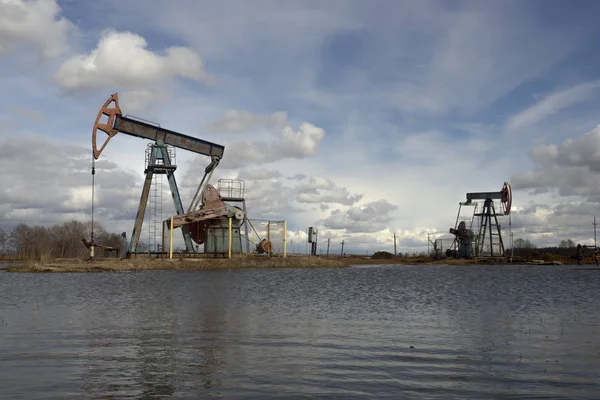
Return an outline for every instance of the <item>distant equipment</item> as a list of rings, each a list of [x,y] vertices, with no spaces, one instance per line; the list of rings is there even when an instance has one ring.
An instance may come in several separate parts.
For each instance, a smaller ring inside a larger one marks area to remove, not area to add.
[[[270,241],[266,239],[262,239],[259,243],[256,244],[256,252],[259,254],[269,254],[271,250],[271,243]]]
[[[461,258],[472,258],[474,254],[473,253],[473,245],[475,242],[475,235],[471,229],[467,229],[465,221],[461,221],[456,228],[450,228],[450,233],[455,235],[456,247],[455,245],[453,250],[452,247],[447,254],[450,255]]]
[[[512,191],[509,183],[505,181],[502,189],[497,192],[472,192],[466,194],[467,201],[459,203],[459,209],[454,229],[450,227],[450,233],[455,236],[453,244],[446,252],[447,255],[461,258],[484,257],[503,257],[505,253],[502,237],[501,226],[497,219],[499,215],[509,216],[512,204]],[[475,206],[472,218],[467,228],[467,221],[459,221],[462,206],[470,206],[471,204]],[[499,200],[502,210],[502,214],[497,214],[494,204],[494,200]],[[473,202],[483,200],[483,204],[481,212],[477,212],[479,203]],[[477,217],[480,223],[474,227],[472,227]]]
[[[318,237],[317,239],[318,233],[318,229],[311,227],[309,227],[308,234],[308,243],[311,243],[311,255],[316,255],[317,253],[317,247]]]

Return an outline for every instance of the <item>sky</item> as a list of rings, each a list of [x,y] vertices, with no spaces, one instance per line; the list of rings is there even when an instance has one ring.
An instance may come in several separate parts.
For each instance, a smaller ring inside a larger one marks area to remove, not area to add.
[[[91,219],[91,133],[98,111],[110,95],[118,91],[122,113],[158,123],[163,127],[226,146],[224,156],[212,179],[243,179],[249,219],[287,220],[289,240],[305,247],[307,227],[319,228],[320,249],[329,238],[332,252],[339,252],[343,240],[347,252],[392,251],[396,234],[398,252],[419,252],[427,249],[428,239],[447,237],[467,192],[499,191],[507,180],[514,189],[510,228],[515,238],[527,239],[537,246],[557,245],[564,238],[588,245],[594,241],[593,218],[600,215],[600,27],[596,21],[600,6],[596,1],[356,1],[158,1],[0,0],[0,164],[3,180],[0,190],[0,228],[9,229],[19,223],[47,226],[75,219],[85,221]],[[95,217],[108,231],[131,233],[141,191],[147,141],[118,133],[96,162]],[[176,149],[176,176],[185,205],[190,202],[209,158]],[[163,200],[164,218],[174,212],[168,191]],[[499,217],[508,242],[508,216]],[[463,207],[460,218],[469,220],[471,211]]]

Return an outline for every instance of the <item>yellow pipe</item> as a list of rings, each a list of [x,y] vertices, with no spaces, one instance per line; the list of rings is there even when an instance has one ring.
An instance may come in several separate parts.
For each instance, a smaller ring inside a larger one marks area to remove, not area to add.
[[[283,224],[283,257],[285,258],[287,253],[286,250],[286,222],[284,219]]]
[[[229,218],[228,229],[228,257],[231,258],[232,254],[232,218]]]
[[[170,221],[170,235],[169,254],[169,259],[172,259],[173,257],[173,232],[174,218],[175,217],[171,216]]]
[[[163,258],[162,252],[163,254],[165,247],[165,228],[166,222],[164,221],[162,221],[161,226],[161,251],[160,258]]]

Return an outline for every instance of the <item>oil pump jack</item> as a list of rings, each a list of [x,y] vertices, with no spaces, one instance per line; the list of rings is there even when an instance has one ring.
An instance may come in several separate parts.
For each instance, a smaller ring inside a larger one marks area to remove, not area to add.
[[[483,257],[503,257],[505,252],[500,225],[498,221],[498,214],[494,206],[494,200],[500,200],[502,215],[509,216],[512,204],[512,190],[509,182],[504,182],[502,189],[497,192],[474,192],[466,193],[466,202],[459,202],[459,209],[454,228],[450,228],[449,232],[455,236],[452,246],[447,251],[447,255],[454,254],[460,258]],[[474,204],[475,207],[469,228],[465,221],[459,221],[462,206],[469,206]],[[477,216],[479,220],[478,234],[474,232],[473,222]],[[483,208],[481,212],[477,212],[478,204],[473,202],[483,200]]]
[[[187,253],[195,253],[192,240],[198,244],[204,244],[209,238],[207,233],[210,227],[222,225],[222,218],[232,218],[236,228],[245,222],[246,216],[244,210],[224,202],[216,188],[208,182],[223,156],[224,146],[166,129],[143,120],[123,115],[119,106],[118,93],[114,93],[104,104],[99,112],[93,127],[92,138],[93,161],[97,160],[109,141],[119,132],[132,136],[152,141],[145,171],[145,179],[133,230],[127,250],[127,257],[136,252],[140,236],[147,203],[154,174],[166,174],[177,214],[174,218],[174,228],[181,228]],[[205,169],[203,177],[187,210],[184,210],[174,174],[176,167],[171,161],[168,145],[210,157],[211,161]],[[233,248],[241,250],[241,239],[237,228]],[[97,131],[104,132],[107,136],[99,148],[98,143]],[[94,166],[91,174],[95,174]],[[239,241],[239,246],[234,244]]]

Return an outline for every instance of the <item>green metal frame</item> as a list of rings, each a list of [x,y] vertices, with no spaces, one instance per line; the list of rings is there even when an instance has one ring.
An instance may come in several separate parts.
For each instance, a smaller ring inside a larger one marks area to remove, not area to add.
[[[136,252],[142,229],[143,221],[147,204],[153,176],[156,173],[162,173],[167,175],[169,185],[177,215],[183,215],[184,211],[181,199],[176,182],[174,172],[177,168],[171,162],[167,147],[162,140],[158,140],[157,143],[153,144],[151,153],[145,173],[146,175],[134,226],[128,250],[128,255]],[[194,248],[189,230],[187,226],[182,226],[181,228],[187,252],[194,252]],[[156,162],[162,158],[162,165]]]

